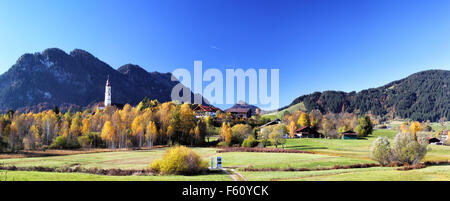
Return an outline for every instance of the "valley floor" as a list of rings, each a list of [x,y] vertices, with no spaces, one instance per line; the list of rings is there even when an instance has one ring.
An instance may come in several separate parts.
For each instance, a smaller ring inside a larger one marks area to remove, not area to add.
[[[216,153],[217,148],[191,148],[209,162],[211,157],[222,156],[223,165],[229,172],[239,175],[239,180],[247,180],[251,181],[260,180],[321,181],[347,180],[356,181],[434,181],[440,180],[450,181],[450,165],[444,165],[430,166],[425,168],[406,171],[400,171],[393,167],[383,167],[340,169],[313,171],[261,171],[255,172],[245,171],[244,168],[306,168],[310,169],[321,168],[331,168],[336,165],[345,165],[377,163],[369,158],[369,149],[374,139],[379,136],[386,136],[392,139],[396,131],[386,130],[375,130],[374,135],[362,140],[300,139],[289,139],[284,149],[295,149],[315,152],[314,154],[302,153],[271,153],[237,152]],[[146,169],[152,161],[162,156],[167,148],[163,147],[149,150],[140,150],[75,154],[39,157],[0,159],[0,163],[6,166],[27,167],[35,166],[50,167],[73,167],[109,169],[113,168],[128,169]],[[80,173],[67,173],[24,171],[8,171],[0,170],[0,181],[117,181],[231,181],[237,177],[221,172],[204,175],[192,176],[111,176]],[[429,145],[430,149],[424,161],[435,161],[450,160],[450,146]]]

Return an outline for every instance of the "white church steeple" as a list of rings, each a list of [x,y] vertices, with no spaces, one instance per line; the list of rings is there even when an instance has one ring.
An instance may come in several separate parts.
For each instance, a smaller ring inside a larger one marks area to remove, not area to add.
[[[108,78],[106,82],[105,93],[105,97],[104,106],[107,107],[105,106],[110,106],[111,104],[111,86],[109,80],[109,76],[108,74]]]

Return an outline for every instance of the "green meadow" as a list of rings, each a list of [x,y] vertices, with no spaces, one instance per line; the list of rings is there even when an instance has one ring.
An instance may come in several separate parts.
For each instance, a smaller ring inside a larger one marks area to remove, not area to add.
[[[222,156],[223,166],[241,174],[248,180],[309,180],[313,181],[332,180],[368,180],[372,181],[383,180],[450,180],[450,166],[446,165],[436,166],[431,166],[421,169],[401,171],[391,167],[381,167],[312,171],[278,171],[252,172],[244,171],[245,167],[260,168],[328,168],[337,165],[347,165],[365,163],[377,163],[369,158],[370,146],[378,136],[386,136],[392,140],[396,132],[391,130],[375,130],[373,134],[365,139],[355,140],[325,139],[315,139],[311,138],[301,139],[288,139],[284,149],[294,149],[314,152],[316,154],[300,153],[266,153],[244,152],[233,152],[217,153],[217,148],[191,148],[209,163],[211,157]],[[83,168],[98,168],[107,169],[111,168],[132,169],[146,169],[152,161],[161,157],[165,152],[167,148],[159,148],[151,150],[145,150],[123,151],[41,157],[6,159],[0,159],[0,164],[11,165],[19,167],[41,166],[48,167],[70,167],[79,166]],[[143,181],[217,181],[231,180],[231,176],[224,173],[218,173],[194,176],[177,176],[173,175],[161,176],[110,176],[79,173],[64,173],[21,171],[8,171],[5,178],[6,171],[0,171],[0,181],[4,180],[27,181],[31,180],[46,181],[68,180],[73,181],[109,181],[113,180],[122,181]],[[450,146],[444,146],[430,145],[427,155],[424,160],[436,161],[441,160],[450,160]]]

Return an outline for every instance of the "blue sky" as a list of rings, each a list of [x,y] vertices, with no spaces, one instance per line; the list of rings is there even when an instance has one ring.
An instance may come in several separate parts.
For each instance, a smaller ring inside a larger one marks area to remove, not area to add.
[[[171,72],[177,68],[193,69],[193,60],[203,60],[203,69],[217,68],[225,72],[225,68],[280,68],[280,106],[288,105],[295,97],[317,91],[330,90],[355,91],[380,86],[422,70],[435,69],[450,69],[450,1],[376,0],[372,1],[356,0],[325,1],[319,0],[272,1],[195,0],[135,1],[98,0],[55,1],[4,0],[0,2],[0,73],[5,72],[24,53],[40,52],[47,48],[57,47],[69,52],[76,48],[84,49],[116,68],[128,63],[138,64],[149,71]]]

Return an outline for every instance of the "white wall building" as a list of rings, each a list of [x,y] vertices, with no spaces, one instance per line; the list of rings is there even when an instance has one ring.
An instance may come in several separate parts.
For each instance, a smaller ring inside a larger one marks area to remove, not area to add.
[[[105,108],[106,106],[110,106],[111,104],[111,86],[109,80],[109,75],[108,78],[106,82],[105,93],[105,97],[104,104]]]

